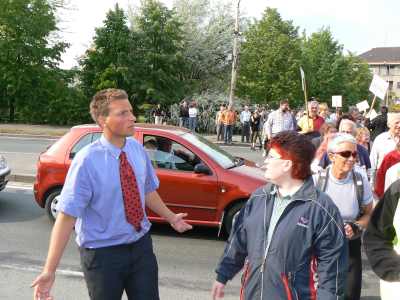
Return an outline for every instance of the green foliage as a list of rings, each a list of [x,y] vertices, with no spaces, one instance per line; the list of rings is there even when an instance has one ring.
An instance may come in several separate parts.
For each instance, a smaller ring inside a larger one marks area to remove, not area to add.
[[[68,45],[51,39],[52,33],[58,30],[56,24],[54,12],[54,7],[44,0],[21,0],[17,1],[7,0],[2,0],[0,4],[0,98],[0,107],[7,107],[9,121],[14,121],[16,112],[31,109],[45,110],[42,106],[46,104],[46,99],[41,98],[43,94],[51,94],[51,86],[49,86],[47,80],[50,74],[55,70],[61,54]]]
[[[218,1],[198,0],[176,0],[174,4],[179,19],[182,24],[184,39],[183,55],[185,62],[184,67],[181,72],[180,77],[184,80],[187,93],[200,93],[207,90],[213,90],[226,91],[229,87],[231,68],[231,64],[230,57],[232,53],[232,46],[234,19],[231,1]]]
[[[164,6],[160,1],[152,0],[142,0],[140,9],[133,17],[133,23],[132,30],[138,38],[137,42],[138,58],[140,61],[140,85],[138,91],[138,97],[140,101],[148,101],[166,104],[178,101],[183,95],[183,82],[179,76],[184,65],[184,61],[182,56],[183,46],[183,38],[181,24],[173,11]]]
[[[303,67],[305,72],[308,85],[309,96],[314,96],[324,101],[329,103],[332,95],[344,95],[344,104],[346,107],[356,103],[364,99],[368,96],[368,87],[372,77],[367,64],[363,63],[360,59],[352,54],[345,56],[343,53],[343,46],[333,39],[333,37],[329,29],[323,28],[315,33],[303,42]]]
[[[117,4],[114,9],[109,11],[102,27],[97,28],[92,47],[86,51],[86,54],[80,62],[82,69],[80,75],[81,87],[85,95],[89,98],[93,96],[97,91],[107,88],[120,88],[126,90],[131,96],[135,91],[135,87],[133,79],[137,73],[132,61],[136,59],[134,56],[135,52],[134,37],[130,31],[127,24],[127,18],[123,10]]]
[[[244,35],[244,41],[241,48],[239,74],[237,86],[238,95],[250,98],[252,102],[261,103],[270,103],[277,102],[284,97],[290,98],[292,104],[301,102],[301,83],[299,77],[299,69],[301,58],[301,43],[298,33],[298,29],[293,25],[291,21],[283,21],[276,9],[267,8],[261,20],[254,23]]]

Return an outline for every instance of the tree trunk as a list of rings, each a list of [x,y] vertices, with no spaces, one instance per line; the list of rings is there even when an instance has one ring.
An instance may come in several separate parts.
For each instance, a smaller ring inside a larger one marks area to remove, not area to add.
[[[9,122],[12,123],[14,122],[15,118],[15,108],[14,101],[15,100],[11,99],[9,101]]]

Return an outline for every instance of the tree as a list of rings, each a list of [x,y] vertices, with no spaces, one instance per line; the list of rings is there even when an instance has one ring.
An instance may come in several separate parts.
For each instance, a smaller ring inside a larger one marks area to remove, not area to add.
[[[184,68],[180,76],[185,83],[187,93],[200,93],[207,90],[227,91],[231,67],[230,57],[232,54],[232,44],[234,17],[231,1],[221,1],[197,0],[176,0],[174,3],[177,15],[182,25],[184,43],[183,52],[183,57],[185,61]]]
[[[180,77],[181,71],[184,67],[184,62],[182,54],[183,48],[183,38],[181,24],[173,11],[164,6],[161,2],[154,0],[142,0],[140,10],[132,17],[132,31],[138,36],[138,58],[141,62],[140,75],[140,86],[138,90],[138,98],[142,101],[158,102],[167,104],[176,102],[181,99],[184,94],[184,86],[183,81]]]
[[[241,46],[239,76],[237,86],[237,92],[239,96],[250,98],[252,102],[263,103],[276,103],[284,97],[291,99],[292,104],[298,104],[302,103],[301,85],[299,71],[301,56],[301,41],[298,35],[298,29],[293,25],[291,21],[283,21],[276,9],[267,8],[264,12],[262,19],[253,23],[244,35],[244,41]]]
[[[304,38],[304,42],[302,48],[304,69],[306,73],[309,93],[310,96],[314,96],[324,101],[329,102],[332,95],[344,95],[344,105],[347,106],[366,98],[368,94],[368,85],[371,79],[371,75],[367,65],[351,53],[347,56],[343,54],[343,46],[334,40],[329,28],[323,28],[313,34],[308,38]]]
[[[80,74],[81,86],[86,96],[91,97],[99,90],[107,88],[120,88],[126,90],[129,95],[133,95],[138,86],[134,84],[134,78],[140,76],[134,65],[137,60],[135,56],[135,38],[133,34],[129,29],[127,22],[127,17],[122,9],[117,4],[114,9],[108,12],[102,27],[97,28],[92,47],[87,50],[84,57],[81,59],[80,63],[82,70]]]
[[[17,110],[23,107],[37,108],[46,103],[46,99],[42,99],[39,95],[42,94],[43,90],[48,88],[45,80],[50,72],[57,69],[57,65],[60,60],[60,56],[67,46],[66,43],[51,39],[53,34],[58,30],[55,18],[55,7],[50,4],[45,0],[21,0],[17,1],[7,0],[2,0],[0,4],[0,98],[1,107],[8,107],[8,121],[13,122]]]

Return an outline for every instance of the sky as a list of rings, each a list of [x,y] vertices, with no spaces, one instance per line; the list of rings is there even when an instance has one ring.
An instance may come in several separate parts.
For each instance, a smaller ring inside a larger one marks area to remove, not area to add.
[[[295,26],[298,26],[301,33],[304,29],[308,35],[324,27],[329,27],[335,39],[347,50],[359,54],[375,47],[400,47],[400,35],[397,31],[400,27],[400,19],[397,15],[400,11],[400,0],[338,0],[334,1],[322,0],[241,0],[241,11],[245,16],[260,19],[266,7],[276,7],[284,20],[292,20]],[[63,61],[61,68],[69,68],[77,65],[77,58],[82,55],[91,44],[95,28],[102,26],[107,11],[113,8],[117,2],[124,10],[131,6],[138,6],[141,0],[69,0],[71,9],[63,13],[62,17],[63,21],[60,25],[63,39],[72,45],[62,56]],[[162,0],[171,9],[173,0]]]

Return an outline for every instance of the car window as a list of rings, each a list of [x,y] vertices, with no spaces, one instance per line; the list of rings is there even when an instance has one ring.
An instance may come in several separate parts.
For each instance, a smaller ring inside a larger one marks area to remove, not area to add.
[[[80,138],[80,139],[73,147],[70,153],[70,158],[73,158],[76,154],[77,153],[84,147],[92,142],[92,135],[94,134],[89,133]]]
[[[92,134],[92,137],[91,142],[94,142],[100,138],[102,134],[102,132],[96,132]]]
[[[216,145],[203,137],[197,134],[189,133],[184,133],[181,137],[198,148],[204,152],[212,159],[223,168],[228,169],[237,166],[236,160],[233,156]]]
[[[155,168],[176,170],[180,171],[184,171],[193,172],[195,165],[201,162],[198,156],[188,149],[179,143],[171,139],[164,137],[153,135],[145,135],[143,141],[144,141],[143,145],[151,160],[153,165]]]

